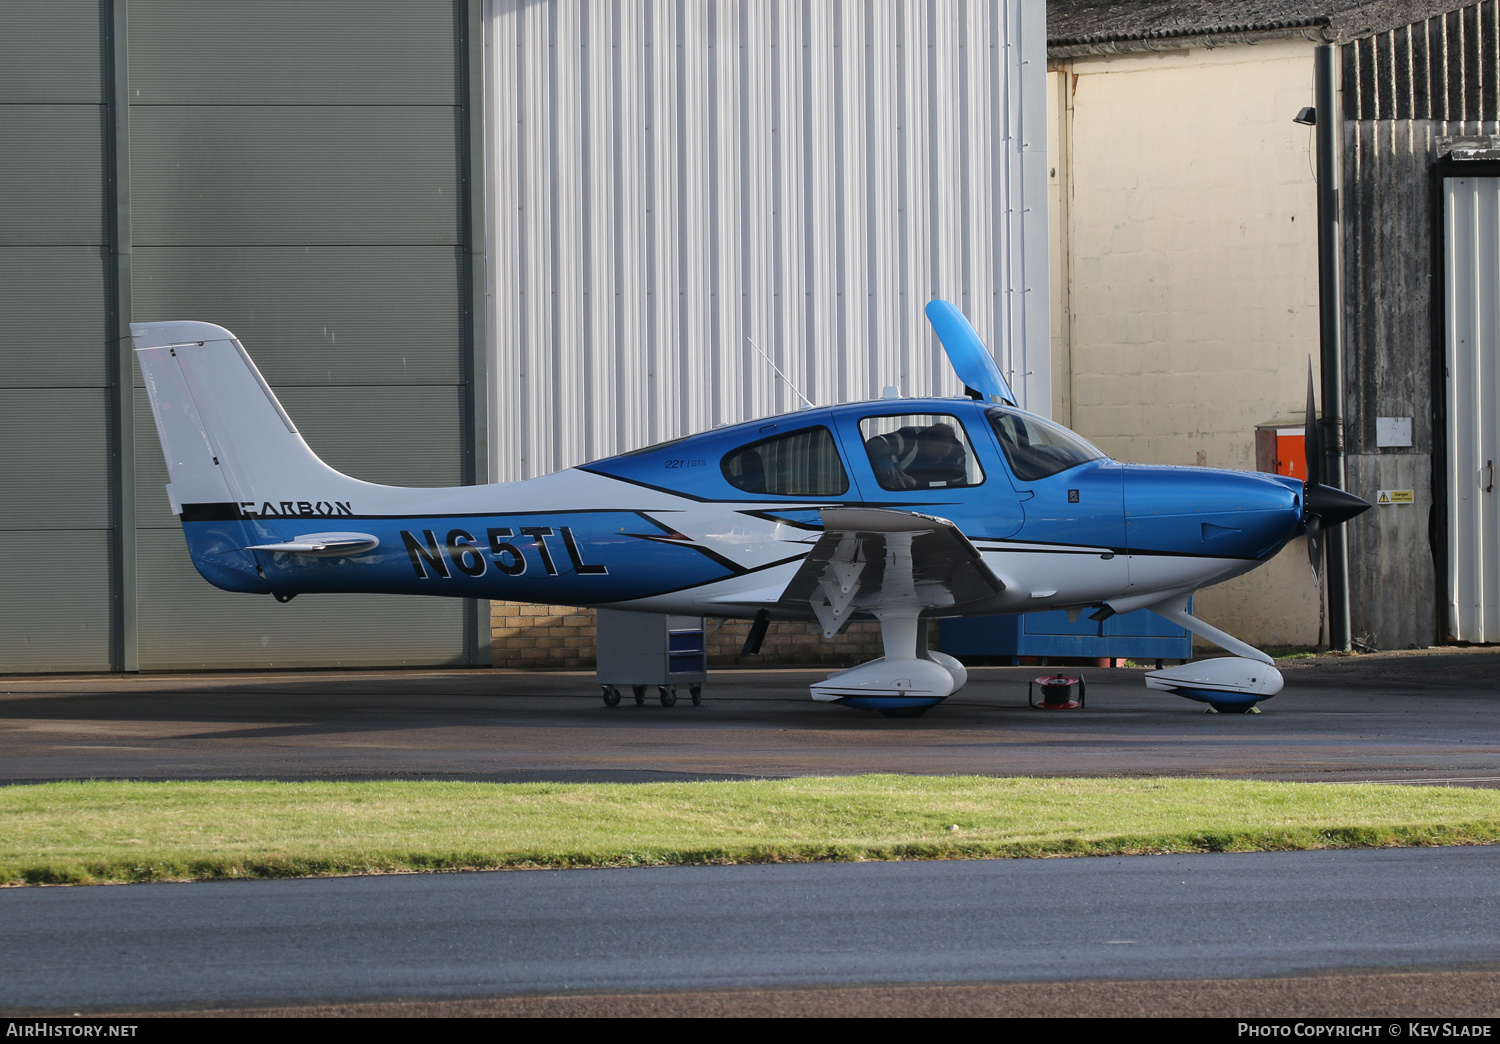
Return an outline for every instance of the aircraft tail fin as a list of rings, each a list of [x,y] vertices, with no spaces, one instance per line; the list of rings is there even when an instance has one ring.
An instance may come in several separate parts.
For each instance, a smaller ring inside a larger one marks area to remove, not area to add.
[[[308,446],[238,340],[227,329],[203,322],[132,323],[132,334],[170,477],[168,492],[173,512],[186,520],[195,513],[258,514],[262,505],[273,504],[272,513],[305,517],[339,516],[339,504],[370,485],[329,468]]]

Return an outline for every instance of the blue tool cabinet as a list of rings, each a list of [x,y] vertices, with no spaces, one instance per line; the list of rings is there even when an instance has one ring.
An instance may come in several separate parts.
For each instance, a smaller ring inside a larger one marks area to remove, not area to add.
[[[1084,613],[1072,622],[1064,610],[1015,615],[945,619],[940,621],[940,649],[949,655],[1010,657],[1014,664],[1022,657],[1126,658],[1145,661],[1192,659],[1192,636],[1188,631],[1145,609],[1113,616],[1097,622]]]

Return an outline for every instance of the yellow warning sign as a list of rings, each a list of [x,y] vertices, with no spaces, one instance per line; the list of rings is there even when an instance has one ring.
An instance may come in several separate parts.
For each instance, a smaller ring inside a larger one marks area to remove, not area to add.
[[[1376,504],[1384,506],[1394,504],[1399,505],[1409,505],[1414,503],[1414,490],[1378,490]]]

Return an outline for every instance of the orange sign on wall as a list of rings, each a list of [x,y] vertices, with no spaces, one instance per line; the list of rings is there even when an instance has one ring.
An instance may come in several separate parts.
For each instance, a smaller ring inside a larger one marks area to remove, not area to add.
[[[1292,430],[1283,429],[1276,431],[1274,473],[1296,478],[1305,482],[1307,478],[1305,447],[1305,433],[1302,429]]]
[[[1305,433],[1302,427],[1279,427],[1272,425],[1263,425],[1256,428],[1256,468],[1260,471],[1289,476],[1303,481],[1307,481],[1305,451]]]

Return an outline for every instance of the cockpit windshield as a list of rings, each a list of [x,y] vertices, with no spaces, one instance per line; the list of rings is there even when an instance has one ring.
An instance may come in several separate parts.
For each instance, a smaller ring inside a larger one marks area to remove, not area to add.
[[[1061,472],[1093,460],[1105,459],[1106,455],[1078,435],[1061,426],[1031,414],[1000,407],[991,407],[986,412],[1004,453],[1017,479],[1021,481],[1035,481]]]

